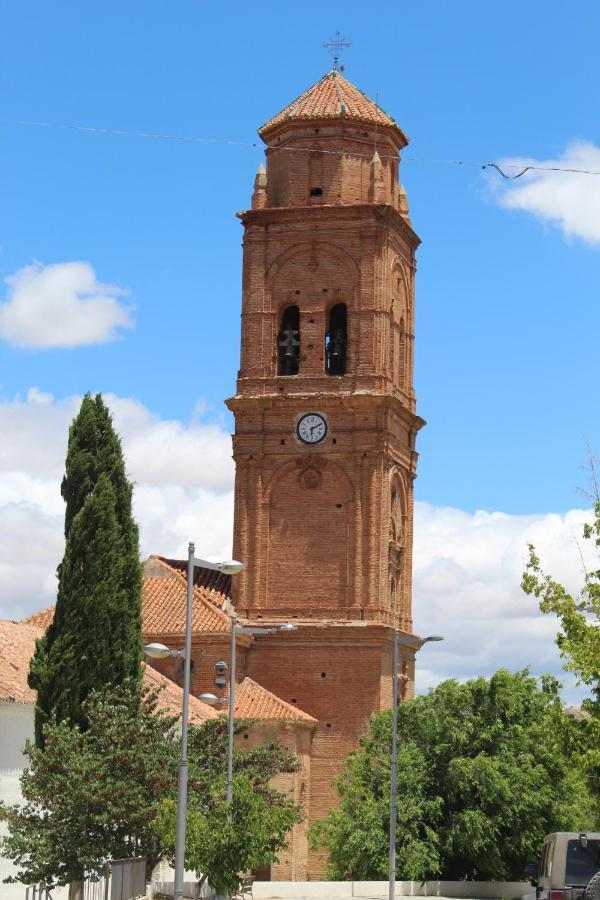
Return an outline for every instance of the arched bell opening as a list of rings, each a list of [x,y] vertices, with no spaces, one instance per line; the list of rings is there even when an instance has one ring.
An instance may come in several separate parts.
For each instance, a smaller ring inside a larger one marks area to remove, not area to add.
[[[339,376],[346,374],[347,362],[347,304],[339,303],[331,307],[328,318],[328,325],[325,338],[326,375]]]
[[[298,305],[292,305],[285,308],[282,313],[277,345],[278,357],[278,375],[283,376],[297,375],[299,371],[300,349],[300,314]]]

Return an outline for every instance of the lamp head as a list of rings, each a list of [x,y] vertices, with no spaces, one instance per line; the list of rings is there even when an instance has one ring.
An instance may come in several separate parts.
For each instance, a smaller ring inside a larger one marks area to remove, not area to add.
[[[289,623],[282,624],[277,630],[280,632],[291,632],[297,630],[298,626],[296,624],[287,622]]]
[[[215,694],[211,693],[204,693],[199,695],[198,699],[203,702],[209,705],[214,705],[219,702],[219,698]]]
[[[230,560],[215,564],[217,570],[226,575],[234,575],[238,574],[243,571],[244,567],[243,563],[233,560]]]
[[[445,637],[438,635],[431,635],[426,637],[425,637],[422,642],[423,644],[427,642],[436,642],[443,641]]]
[[[151,643],[143,646],[143,651],[145,655],[155,659],[163,659],[172,655],[172,651],[162,643]]]

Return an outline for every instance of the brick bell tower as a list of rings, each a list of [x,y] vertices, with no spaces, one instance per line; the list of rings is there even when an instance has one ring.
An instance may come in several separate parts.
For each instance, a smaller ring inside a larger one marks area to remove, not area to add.
[[[409,141],[394,120],[334,69],[258,130],[266,145],[266,169],[261,165],[256,176],[251,210],[238,214],[244,227],[241,359],[236,395],[227,402],[235,416],[234,457],[236,463],[234,553],[247,567],[234,582],[234,604],[240,616],[264,622],[296,621],[298,631],[258,639],[248,654],[245,671],[260,684],[319,720],[312,748],[310,787],[304,801],[310,822],[326,813],[336,799],[330,782],[365,727],[370,714],[391,704],[391,625],[411,635],[411,561],[416,433],[424,422],[416,415],[413,385],[413,345],[415,252],[420,241],[410,225],[406,195],[398,179],[400,151]],[[408,647],[401,664],[406,696],[413,694],[414,652]],[[324,867],[322,854],[310,855],[306,877],[317,877]]]

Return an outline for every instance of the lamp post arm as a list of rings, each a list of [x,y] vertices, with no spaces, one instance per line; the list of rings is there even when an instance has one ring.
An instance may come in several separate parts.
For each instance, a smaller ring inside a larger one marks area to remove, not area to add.
[[[221,571],[218,565],[210,561],[194,557],[193,560],[193,566],[196,567],[205,568],[214,571]]]

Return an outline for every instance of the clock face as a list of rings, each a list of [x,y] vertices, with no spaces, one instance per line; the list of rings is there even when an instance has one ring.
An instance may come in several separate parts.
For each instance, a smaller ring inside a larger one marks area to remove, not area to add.
[[[297,425],[297,434],[299,439],[303,442],[309,444],[315,444],[323,441],[327,434],[327,423],[325,419],[321,414],[315,413],[307,413],[300,418]]]

